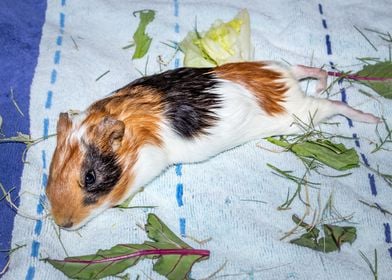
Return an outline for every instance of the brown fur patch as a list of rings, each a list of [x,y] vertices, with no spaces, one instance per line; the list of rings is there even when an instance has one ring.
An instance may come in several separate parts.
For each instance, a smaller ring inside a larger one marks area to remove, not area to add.
[[[286,85],[282,82],[278,80],[282,78],[282,74],[263,67],[268,66],[260,62],[244,62],[240,63],[229,63],[215,68],[213,71],[219,78],[225,79],[240,84],[252,92],[257,98],[262,109],[270,115],[275,115],[286,111],[282,105],[284,101],[284,96],[287,89]]]

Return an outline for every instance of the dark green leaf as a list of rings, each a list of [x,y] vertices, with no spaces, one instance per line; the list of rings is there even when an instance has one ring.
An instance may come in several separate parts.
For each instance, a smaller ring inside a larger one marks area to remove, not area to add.
[[[380,78],[380,80],[368,80],[360,79],[359,81],[372,89],[380,95],[386,98],[392,99],[392,64],[389,60],[384,62],[378,62],[374,64],[368,64],[363,67],[364,68],[355,74],[358,76],[368,78]]]
[[[99,250],[95,254],[76,257],[69,257],[62,260],[44,259],[56,268],[60,270],[71,279],[98,279],[119,274],[131,266],[135,265],[140,261],[144,259],[157,259],[153,267],[153,270],[171,280],[188,279],[188,275],[192,267],[196,262],[209,258],[209,251],[194,249],[177,237],[158,217],[153,214],[148,215],[146,228],[149,238],[156,242],[147,241],[142,244],[120,244],[115,246],[108,250]]]

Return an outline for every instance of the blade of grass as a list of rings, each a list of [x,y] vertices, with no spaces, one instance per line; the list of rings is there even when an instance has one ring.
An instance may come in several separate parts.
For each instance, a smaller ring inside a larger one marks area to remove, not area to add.
[[[374,278],[374,280],[378,280],[378,262],[377,253],[377,249],[374,249],[374,265],[373,265],[365,254],[361,251],[359,251],[360,255],[364,261],[365,261],[372,273]]]
[[[372,46],[374,50],[378,51],[378,50],[375,46],[367,37],[361,30],[354,25],[353,27],[363,36],[368,43]]]

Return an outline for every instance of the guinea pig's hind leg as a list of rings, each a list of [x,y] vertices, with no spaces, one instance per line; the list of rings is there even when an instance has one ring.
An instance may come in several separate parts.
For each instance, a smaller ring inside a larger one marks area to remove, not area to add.
[[[297,65],[292,67],[291,66],[291,70],[297,80],[301,80],[307,78],[313,78],[318,80],[318,82],[316,86],[316,92],[319,94],[324,91],[327,87],[327,81],[328,75],[327,71],[324,70],[320,68],[304,66],[305,65]]]
[[[369,123],[378,123],[382,122],[380,119],[372,114],[363,112],[359,110],[355,109],[344,103],[339,101],[335,101],[329,100],[328,99],[331,110],[335,114],[340,114],[345,116],[355,121]]]

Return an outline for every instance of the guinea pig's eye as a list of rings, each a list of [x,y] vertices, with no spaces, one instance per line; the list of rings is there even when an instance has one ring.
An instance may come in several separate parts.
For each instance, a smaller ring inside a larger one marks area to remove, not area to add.
[[[89,170],[85,175],[85,185],[87,186],[91,185],[95,182],[96,178],[96,176],[94,170]]]

